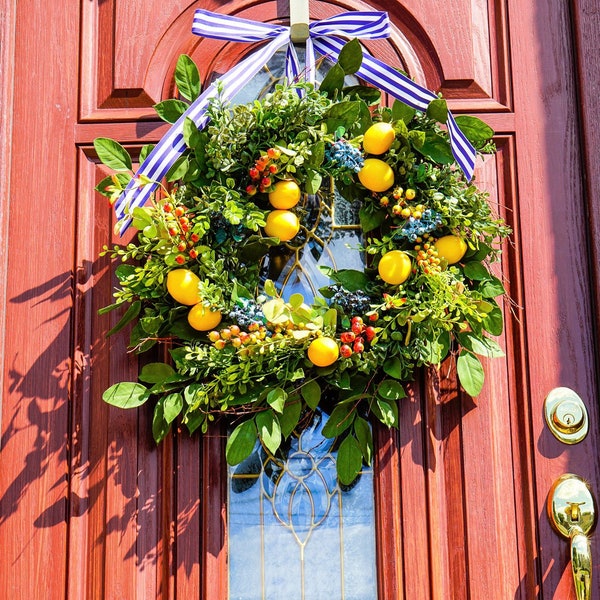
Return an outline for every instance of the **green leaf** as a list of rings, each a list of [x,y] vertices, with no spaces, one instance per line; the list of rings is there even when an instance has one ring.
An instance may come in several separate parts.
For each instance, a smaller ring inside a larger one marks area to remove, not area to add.
[[[389,427],[398,427],[398,407],[396,401],[389,402],[377,397],[370,407],[374,415],[384,424]]]
[[[155,111],[161,119],[169,123],[174,123],[184,114],[188,107],[186,103],[182,101],[174,99],[169,99],[156,104],[154,106]]]
[[[358,39],[355,38],[345,44],[341,50],[338,59],[338,63],[342,68],[345,74],[348,75],[356,73],[362,64],[363,54],[361,45]]]
[[[448,118],[448,109],[446,101],[443,99],[437,99],[430,102],[426,110],[427,117],[441,123],[446,123]]]
[[[96,138],[93,143],[98,157],[103,164],[116,171],[130,171],[132,168],[132,162],[131,157],[125,148],[116,141],[109,138]]]
[[[489,358],[496,358],[506,356],[495,340],[493,340],[484,336],[480,337],[468,332],[458,334],[458,340],[463,347],[472,352]]]
[[[142,230],[153,222],[150,212],[146,209],[141,207],[137,207],[133,209],[132,214],[133,220],[132,224],[137,230]]]
[[[189,148],[195,148],[198,144],[201,138],[198,128],[192,119],[187,116],[184,121],[183,128],[183,132],[184,140]]]
[[[383,369],[386,374],[397,379],[402,379],[404,375],[404,370],[402,365],[402,361],[397,357],[392,357],[385,360],[383,365]]]
[[[354,96],[364,101],[368,105],[374,105],[379,103],[381,99],[381,90],[371,87],[359,85],[344,87],[344,92],[349,98]]]
[[[333,438],[338,436],[349,427],[353,424],[354,419],[356,415],[356,411],[352,410],[352,407],[347,404],[338,404],[334,409],[322,430],[322,435],[327,438]]]
[[[344,83],[345,73],[342,67],[336,63],[329,71],[321,83],[319,87],[320,92],[324,93],[332,99],[343,87]],[[329,131],[335,131],[335,128]]]
[[[491,311],[487,313],[483,321],[483,326],[487,332],[493,335],[498,336],[502,334],[503,330],[503,315],[501,310],[496,304]]]
[[[160,398],[157,402],[154,409],[152,427],[153,438],[158,444],[166,436],[170,428],[170,424],[166,420],[164,416],[164,398]]]
[[[395,121],[403,121],[404,123],[408,123],[412,120],[416,113],[416,110],[399,100],[395,100],[392,106],[392,119]]]
[[[472,353],[463,349],[459,355],[457,362],[457,372],[461,385],[470,396],[477,396],[481,391],[484,381],[484,370],[482,365],[478,358]]]
[[[310,157],[308,161],[308,165],[316,168],[320,166],[323,162],[325,154],[325,144],[323,140],[319,140],[310,147]]]
[[[241,423],[233,430],[228,439],[226,446],[226,460],[229,465],[235,465],[240,463],[252,453],[257,439],[257,430],[253,419]]]
[[[181,393],[172,393],[165,396],[163,404],[163,413],[165,421],[170,424],[179,415],[183,408],[183,398]]]
[[[179,92],[183,97],[192,102],[199,96],[200,90],[200,77],[197,67],[192,59],[187,55],[183,54],[179,56],[176,67],[174,77]]]
[[[139,163],[142,163],[152,151],[156,145],[152,144],[147,144],[142,147],[140,151],[138,161],[139,159]]]
[[[282,437],[281,427],[278,418],[271,409],[257,414],[255,418],[258,434],[263,444],[271,454],[275,454],[281,443]]]
[[[175,374],[174,369],[168,364],[160,362],[155,362],[153,363],[149,363],[143,366],[139,375],[139,380],[144,382],[153,384],[161,382]]]
[[[111,386],[103,393],[102,398],[108,404],[121,408],[137,408],[145,403],[149,396],[149,392],[147,388],[139,383],[129,382],[121,382]]]
[[[191,436],[204,422],[206,418],[205,413],[199,410],[195,410],[187,413],[184,418],[184,422]]]
[[[361,226],[364,233],[370,232],[380,226],[384,221],[386,217],[386,212],[382,210],[373,211],[369,210],[363,204],[359,211],[359,217]]]
[[[132,321],[139,315],[141,308],[142,303],[138,300],[131,303],[127,310],[116,325],[111,329],[107,332],[106,337],[110,336],[116,333],[122,329]]]
[[[362,466],[362,453],[358,442],[353,436],[349,435],[340,443],[336,459],[336,465],[338,477],[340,481],[343,485],[348,485],[352,483],[360,471]]]
[[[315,170],[306,168],[306,178],[304,182],[306,193],[313,195],[317,193],[321,187],[322,181],[322,175]]]
[[[488,141],[492,138],[495,132],[492,128],[480,119],[476,117],[465,115],[456,116],[455,118],[456,123],[467,138],[470,141],[476,146]]]
[[[283,389],[278,387],[270,391],[267,395],[266,399],[268,404],[278,413],[282,413],[288,396],[287,392]]]
[[[348,291],[353,292],[365,289],[369,283],[369,278],[364,272],[350,269],[346,269],[338,271],[331,274],[332,279],[340,284]]]
[[[184,178],[187,173],[190,166],[189,159],[187,155],[183,155],[178,157],[173,164],[169,169],[165,177],[167,181],[171,182],[179,180]]]
[[[384,379],[379,385],[377,392],[379,396],[385,400],[397,400],[405,397],[406,395],[405,391],[401,384],[398,381],[390,379]]]
[[[346,130],[348,130],[352,128],[360,115],[360,103],[357,101],[344,101],[333,104],[332,107],[325,113],[325,122],[327,126],[328,132],[333,133],[340,127]]]
[[[104,178],[96,185],[94,189],[106,197],[110,197],[120,190],[124,190],[127,185],[132,178],[131,173],[118,172]]]
[[[446,139],[439,135],[435,134],[431,134],[427,136],[425,141],[421,147],[415,146],[417,150],[434,161],[440,164],[450,164],[454,162],[454,160],[449,143]]]
[[[321,389],[317,381],[311,380],[305,383],[300,389],[302,397],[308,406],[313,410],[317,407],[320,401],[321,397]]]
[[[490,277],[490,274],[486,268],[481,262],[475,261],[470,261],[464,264],[464,272],[465,276],[474,281],[479,281],[487,279]]]
[[[490,276],[490,279],[484,281],[479,285],[478,290],[481,295],[485,298],[493,298],[505,294],[505,290],[503,285],[501,281],[497,278],[493,276]]]
[[[371,464],[373,449],[373,439],[370,425],[363,417],[356,417],[354,424],[354,430],[363,458],[367,464]]]
[[[302,408],[302,403],[298,397],[295,400],[286,402],[283,412],[279,418],[280,426],[281,424],[281,432],[284,439],[287,439],[295,429],[299,421]]]

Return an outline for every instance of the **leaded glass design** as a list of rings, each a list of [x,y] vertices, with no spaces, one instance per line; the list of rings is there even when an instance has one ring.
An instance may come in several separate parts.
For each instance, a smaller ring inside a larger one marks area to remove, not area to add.
[[[273,457],[258,445],[252,455],[238,466],[229,468],[229,494],[228,503],[230,600],[373,600],[377,598],[375,555],[373,483],[373,469],[365,467],[351,486],[342,491],[336,477],[334,441],[323,437],[321,431],[327,419],[327,414],[317,413],[312,423],[300,435],[292,437],[284,456]]]

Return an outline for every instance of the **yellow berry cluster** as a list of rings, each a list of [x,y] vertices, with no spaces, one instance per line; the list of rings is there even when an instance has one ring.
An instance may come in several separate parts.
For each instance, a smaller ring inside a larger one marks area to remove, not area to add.
[[[418,266],[422,269],[425,274],[429,274],[441,271],[440,263],[441,263],[436,246],[434,244],[433,238],[427,233],[417,239],[414,249],[416,252],[416,261]]]
[[[422,204],[414,204],[410,203],[416,198],[416,191],[411,188],[405,190],[401,187],[395,187],[391,195],[394,202],[391,207],[391,211],[393,215],[407,219],[411,217],[416,219],[420,219],[426,207]],[[380,198],[380,205],[383,207],[388,207],[392,201],[387,195]]]

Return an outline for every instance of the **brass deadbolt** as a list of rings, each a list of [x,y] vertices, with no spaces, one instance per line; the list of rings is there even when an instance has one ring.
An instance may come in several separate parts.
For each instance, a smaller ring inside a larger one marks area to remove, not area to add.
[[[560,441],[566,444],[575,444],[580,442],[586,437],[589,428],[587,410],[583,401],[574,391],[568,388],[560,387],[552,390],[546,398],[544,406],[545,418],[549,428],[555,437]]]

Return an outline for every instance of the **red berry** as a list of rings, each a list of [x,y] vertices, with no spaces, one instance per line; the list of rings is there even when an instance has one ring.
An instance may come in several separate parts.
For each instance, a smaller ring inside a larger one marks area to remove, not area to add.
[[[278,166],[273,164],[269,166],[269,172],[273,174],[277,173],[278,171]]]
[[[194,233],[192,233],[190,237],[190,240],[195,243],[199,241],[200,237],[198,234]]]
[[[350,331],[351,332],[343,332],[340,336],[341,341],[346,344],[351,343],[355,340],[356,336],[354,332]]]
[[[261,181],[261,185],[265,187],[266,188],[271,186],[271,179],[268,177],[264,177]]]
[[[173,236],[177,234],[177,229],[174,227],[169,227],[168,230],[169,235]]]
[[[185,242],[180,242],[177,247],[177,248],[179,252],[183,252],[186,250],[187,246]]]
[[[251,178],[252,179],[258,179],[260,176],[260,174],[257,168],[255,167],[251,168],[250,167],[249,174]]]
[[[208,337],[211,342],[215,342],[220,339],[220,335],[219,332],[215,331],[211,331],[208,335]]]
[[[364,350],[364,345],[361,339],[358,339],[354,342],[353,349],[355,353],[362,353]]]
[[[163,207],[164,212],[170,213],[173,209],[173,205],[170,203],[165,203]]]
[[[354,316],[351,321],[353,323],[363,323],[363,319],[359,316]]]
[[[347,358],[351,356],[353,352],[351,347],[347,344],[343,344],[340,348],[340,353],[342,357]]]
[[[175,260],[178,264],[182,264],[185,263],[185,257],[182,255],[180,254],[176,256]]]
[[[357,335],[358,335],[363,332],[364,328],[364,323],[356,321],[357,322],[353,322],[351,328],[353,333]]]
[[[215,348],[219,350],[220,350],[224,349],[226,345],[226,341],[221,339],[220,339],[215,342],[214,343]]]
[[[196,259],[198,255],[197,251],[194,249],[190,249],[189,254],[190,258],[192,259]]]
[[[366,338],[369,342],[375,337],[376,333],[375,328],[371,326],[370,326],[366,328],[364,333],[365,333]]]
[[[181,206],[177,206],[175,210],[175,215],[179,217],[182,217],[185,212],[185,208]]]
[[[370,321],[374,322],[378,320],[378,313],[374,313],[370,315],[369,318]]]
[[[229,328],[233,336],[239,336],[240,332],[240,329],[238,325],[233,325]]]
[[[248,185],[246,188],[246,193],[251,196],[256,194],[257,193],[257,189],[256,186],[252,185]]]
[[[267,150],[267,154],[270,158],[277,159],[280,157],[281,153],[280,149],[274,148],[270,148]]]

